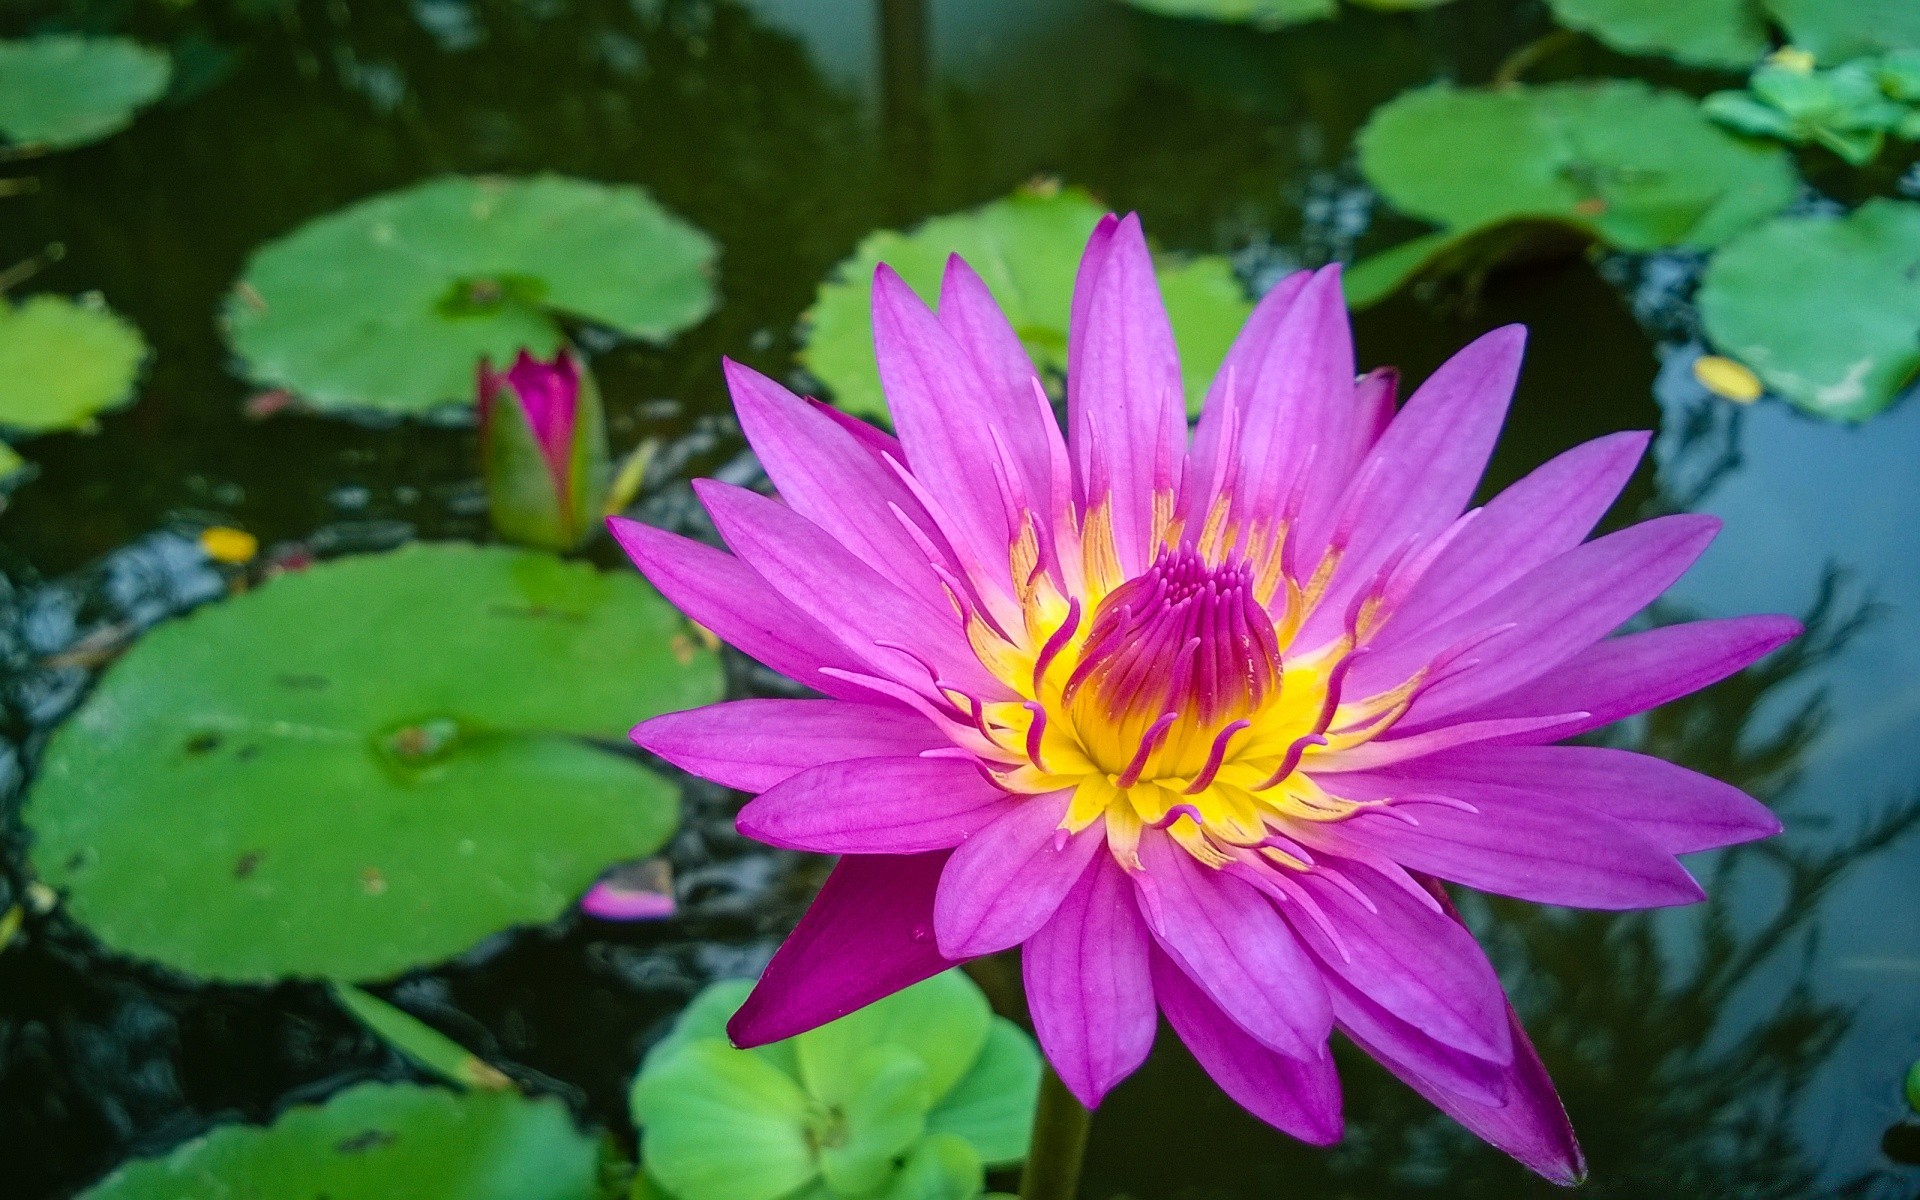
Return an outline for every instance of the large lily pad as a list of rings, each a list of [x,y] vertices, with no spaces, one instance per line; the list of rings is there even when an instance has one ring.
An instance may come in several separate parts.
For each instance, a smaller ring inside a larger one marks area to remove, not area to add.
[[[101,139],[127,126],[136,112],[163,94],[172,75],[169,55],[125,39],[49,35],[22,40],[0,41],[0,139],[27,146],[57,148],[79,145]]]
[[[1755,0],[1548,0],[1555,17],[1562,24],[1591,34],[1609,46],[1627,53],[1663,55],[1694,65],[1745,71],[1771,48],[1766,15]]]
[[[1065,368],[1068,317],[1075,274],[1086,239],[1107,209],[1079,188],[1023,189],[975,210],[933,218],[909,232],[881,231],[869,235],[823,284],[810,314],[802,363],[827,387],[839,408],[879,418],[887,413],[873,352],[869,293],[874,269],[883,260],[923,297],[934,303],[948,256],[957,252],[982,276],[1042,373],[1057,373]],[[1189,408],[1196,411],[1207,385],[1251,308],[1244,290],[1223,258],[1207,256],[1160,261],[1156,272],[1180,349]]]
[[[1441,257],[1452,240],[1476,239],[1490,245],[1489,232],[1509,223],[1550,224],[1621,249],[1643,251],[1673,246],[1711,248],[1784,208],[1794,198],[1798,180],[1784,149],[1738,137],[1714,125],[1691,98],[1628,80],[1489,90],[1438,85],[1403,94],[1377,111],[1358,137],[1361,166],[1368,179],[1395,208],[1443,226],[1444,237],[1430,238],[1416,250],[1389,251],[1389,263],[1356,267],[1374,299]]]
[[[1782,218],[1754,230],[1724,247],[1708,267],[1697,300],[1708,337],[1720,351],[1750,366],[1772,390],[1816,414],[1843,419],[1862,419],[1885,407],[1920,370],[1920,203],[1873,199],[1845,218],[1818,216]]]
[[[28,433],[88,428],[97,414],[128,402],[148,346],[138,329],[93,297],[74,300],[52,295],[36,295],[15,306],[0,295],[0,427]]]
[[[609,864],[656,850],[676,823],[675,790],[632,759],[586,740],[616,741],[634,718],[713,701],[720,687],[716,660],[680,633],[680,618],[638,579],[530,552],[456,544],[427,544],[319,565],[159,628],[137,643],[51,741],[28,805],[36,869],[109,947],[212,977],[251,981],[292,975],[374,980],[461,952],[499,929],[554,918]]]
[[[560,346],[562,318],[601,325],[623,335],[658,342],[705,317],[716,302],[711,282],[716,248],[706,235],[667,211],[641,189],[544,175],[523,179],[447,177],[369,199],[310,223],[256,251],[226,308],[227,330],[250,378],[262,386],[285,388],[322,409],[368,407],[409,414],[472,399],[476,365],[483,356],[503,363],[523,348],[545,356]]]
[[[1836,64],[1852,58],[1892,50],[1920,48],[1920,5],[1910,0],[1764,0],[1795,46],[1812,52],[1823,64]]]
[[[85,1193],[82,1200],[290,1200],[297,1197],[357,1200],[590,1200],[597,1195],[599,1152],[596,1142],[575,1128],[564,1106],[552,1098],[532,1100],[511,1092],[452,1092],[436,1088],[368,1083],[339,1092],[322,1105],[292,1107],[269,1126],[227,1125],[160,1158],[131,1162]]]

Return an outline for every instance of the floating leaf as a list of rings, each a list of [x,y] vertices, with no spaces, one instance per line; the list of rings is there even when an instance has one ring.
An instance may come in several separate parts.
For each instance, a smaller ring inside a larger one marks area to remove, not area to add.
[[[720,690],[716,659],[680,633],[678,616],[636,578],[530,552],[455,544],[425,544],[314,566],[154,630],[117,663],[49,745],[27,812],[40,876],[67,892],[70,910],[112,948],[220,979],[261,980],[290,975],[372,980],[458,953],[508,926],[553,919],[611,863],[648,854],[675,824],[675,790],[631,759],[582,739],[620,740],[634,717],[711,702]]]
[[[4,443],[0,443],[0,490],[19,482],[17,477],[29,468],[29,464],[15,451]]]
[[[522,349],[548,356],[561,344],[560,318],[595,323],[629,337],[660,341],[703,318],[716,303],[711,283],[715,246],[707,236],[667,211],[640,189],[544,175],[525,179],[446,177],[368,199],[308,224],[256,251],[226,308],[227,330],[251,380],[265,388],[286,388],[320,409],[369,407],[410,414],[472,399],[477,363],[484,357],[503,365]]]
[[[127,403],[149,347],[137,328],[105,307],[96,296],[74,300],[52,295],[36,295],[15,306],[0,295],[0,426],[29,433],[90,427],[96,414]]]
[[[880,1200],[972,1200],[982,1188],[982,1163],[1009,1164],[1025,1157],[1039,1082],[1039,1054],[1027,1034],[991,1013],[978,987],[957,970],[935,977],[794,1039],[747,1051],[732,1048],[723,1027],[750,990],[742,980],[717,983],[694,999],[672,1032],[648,1054],[632,1093],[633,1111],[642,1129],[647,1171],[660,1191],[679,1200],[764,1200],[797,1195],[813,1200],[855,1195]]]
[[[130,1162],[85,1193],[81,1200],[249,1200],[256,1198],[324,1197],[339,1200],[592,1200],[597,1194],[599,1146],[575,1128],[565,1107],[553,1098],[529,1099],[512,1092],[453,1092],[437,1088],[368,1083],[339,1092],[322,1105],[291,1107],[270,1126],[227,1125],[160,1158]]]
[[[1074,279],[1084,242],[1107,209],[1079,188],[1025,189],[974,210],[930,219],[910,232],[882,231],[870,234],[822,286],[808,318],[807,343],[800,360],[827,387],[838,407],[868,416],[885,417],[886,409],[873,353],[870,296],[872,272],[884,260],[929,303],[936,301],[947,258],[957,252],[981,275],[1022,340],[1039,372],[1065,370],[1068,316]],[[1224,258],[1210,257],[1160,261],[1156,272],[1179,345],[1189,409],[1196,412],[1207,385],[1251,308],[1245,293]]]
[[[1671,246],[1712,247],[1785,207],[1794,197],[1798,181],[1783,149],[1744,140],[1715,126],[1689,97],[1627,80],[1467,91],[1443,84],[1406,93],[1378,109],[1358,138],[1362,171],[1394,207],[1442,226],[1444,237],[1386,253],[1396,256],[1383,265],[1360,264],[1366,293],[1376,298],[1464,241],[1513,223],[1552,223],[1622,249],[1644,251]],[[1486,246],[1459,247],[1455,257],[1485,268]]]
[[[1196,18],[1226,22],[1252,24],[1262,28],[1273,28],[1330,18],[1338,12],[1335,0],[1125,0],[1134,7],[1160,15],[1181,18]]]
[[[1836,64],[1849,59],[1889,50],[1920,49],[1920,5],[1911,0],[1764,0],[1794,46],[1812,52],[1821,63]]]
[[[128,125],[136,111],[158,98],[166,90],[172,70],[169,55],[125,39],[49,35],[22,40],[0,41],[0,139],[27,146],[57,148],[76,146],[106,137]]]
[[[1709,264],[1697,300],[1708,337],[1719,350],[1752,368],[1771,390],[1820,415],[1853,421],[1874,414],[1892,401],[1920,369],[1920,203],[1876,199],[1843,218],[1816,216],[1780,218],[1729,243]]]
[[[1561,24],[1590,34],[1606,44],[1627,54],[1661,54],[1689,64],[1743,71],[1760,59],[1771,46],[1766,18],[1756,0],[1586,0],[1548,0],[1555,17]]]
[[[337,1002],[377,1036],[440,1078],[461,1087],[500,1090],[510,1087],[512,1082],[503,1073],[456,1042],[410,1014],[358,988],[335,982],[330,989]]]

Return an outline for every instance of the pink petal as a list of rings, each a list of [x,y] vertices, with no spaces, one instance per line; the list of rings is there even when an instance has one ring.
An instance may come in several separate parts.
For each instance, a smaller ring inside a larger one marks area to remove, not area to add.
[[[987,385],[979,378],[972,360],[907,284],[884,262],[877,268],[873,286],[873,321],[877,360],[891,415],[915,477],[934,495],[956,525],[949,531],[968,566],[988,575],[1003,592],[1011,589],[1006,556],[1018,529],[1019,513],[1011,510],[998,483],[993,413]],[[1031,421],[1033,413],[1030,403],[1023,414]]]
[[[1025,941],[1049,920],[1105,842],[1103,829],[1093,828],[1071,837],[1060,827],[1073,793],[1069,790],[1048,795],[1027,797],[957,848],[944,872],[935,905],[935,926],[942,953],[955,958],[970,958],[1002,950]]]
[[[1297,1059],[1310,1060],[1323,1053],[1333,1016],[1319,970],[1266,898],[1247,883],[1198,863],[1167,834],[1149,831],[1139,842],[1142,870],[1132,873],[1141,908],[1157,942],[1199,986],[1258,1042]]]
[[[957,619],[930,620],[921,607],[813,523],[781,504],[752,492],[707,478],[692,485],[730,547],[770,585],[811,615],[874,670],[926,691],[933,682],[912,658],[879,643],[911,648],[940,672],[942,679],[983,700],[1009,698],[1013,694],[987,672],[966,640]]]
[[[625,518],[609,517],[609,530],[642,574],[677,608],[731,646],[773,670],[832,696],[866,698],[866,692],[821,673],[823,667],[848,671],[865,670],[864,664],[830,633],[785,600],[745,563],[722,551]]]
[[[1410,643],[1425,647],[1425,658],[1471,633],[1507,626],[1470,653],[1476,665],[1455,672],[1421,693],[1395,728],[1404,733],[1420,732],[1515,688],[1565,662],[1619,626],[1667,589],[1700,556],[1721,525],[1715,517],[1684,514],[1650,520],[1582,545],[1531,572],[1484,603]],[[1409,666],[1407,651],[1398,646],[1364,658],[1349,681],[1356,694],[1366,694],[1389,673]]]
[[[751,792],[765,791],[806,769],[845,759],[916,755],[949,743],[923,716],[905,709],[835,700],[748,699],[663,715],[642,723],[632,731],[633,742],[686,771],[729,787]]]
[[[1354,402],[1357,410],[1356,431],[1356,450],[1363,455],[1371,450],[1387,430],[1396,414],[1400,378],[1397,368],[1379,367],[1360,377],[1354,385]]]
[[[1526,335],[1521,326],[1507,326],[1482,336],[1447,360],[1417,389],[1352,476],[1353,483],[1342,500],[1334,538],[1346,542],[1329,591],[1300,634],[1302,645],[1314,645],[1338,633],[1352,601],[1371,583],[1387,560],[1414,540],[1431,538],[1455,520],[1471,499],[1498,437],[1519,373]]]
[[[1051,490],[1050,446],[1033,393],[1038,374],[1018,336],[981,278],[959,255],[949,257],[942,283],[937,319],[971,361],[985,388],[985,404],[975,418],[991,423],[1007,447],[1031,497],[1045,497]]]
[[[941,541],[921,506],[896,476],[842,427],[775,382],[728,359],[724,368],[742,430],[784,502],[920,603],[931,619],[947,618],[952,608],[940,577],[898,514],[905,514],[937,546]],[[940,565],[951,570],[951,559],[942,557]]]
[[[1022,971],[1034,1029],[1045,1055],[1069,1090],[1088,1108],[1096,1107],[1108,1092],[1146,1059],[1156,1033],[1157,1013],[1149,970],[1149,935],[1124,872],[1108,854],[1097,857],[1046,924],[1022,948]]]
[[[1371,1056],[1384,1060],[1389,1057],[1415,1070],[1429,1083],[1465,1099],[1496,1107],[1508,1098],[1512,1051],[1506,999],[1502,994],[1495,1012],[1509,1047],[1508,1062],[1497,1062],[1471,1055],[1444,1044],[1380,1006],[1358,988],[1336,976],[1329,976],[1327,982],[1336,1017],[1336,1027],[1358,1046],[1372,1047]]]
[[[788,1038],[838,1018],[957,964],[939,955],[933,933],[932,912],[935,888],[948,856],[943,852],[896,856],[849,856],[841,859],[794,930],[773,957],[751,994],[727,1026],[733,1044],[747,1048]]]
[[[1228,1096],[1256,1117],[1307,1143],[1326,1147],[1339,1141],[1343,1131],[1340,1088],[1333,1058],[1323,1043],[1315,1055],[1304,1060],[1275,1052],[1250,1037],[1213,999],[1208,990],[1189,977],[1166,953],[1152,955],[1153,991],[1175,1031],[1203,1068]]]
[[[1390,617],[1396,631],[1407,635],[1459,614],[1583,541],[1609,508],[1636,468],[1650,435],[1628,431],[1595,439],[1557,456],[1496,496],[1425,572],[1410,598]]]
[[[1570,736],[1658,706],[1727,678],[1801,634],[1802,625],[1789,617],[1751,616],[1672,625],[1595,643],[1557,667],[1471,710],[1474,720],[1540,713],[1546,705],[1556,705],[1553,711],[1584,710],[1591,714],[1579,727],[1559,736]]]
[[[1215,498],[1210,492],[1222,454],[1238,459],[1246,445],[1245,414],[1268,363],[1274,336],[1315,272],[1302,270],[1281,279],[1258,301],[1212,380],[1192,440],[1188,467],[1183,474],[1191,490],[1183,515],[1191,526],[1200,528]],[[1229,398],[1240,414],[1237,430],[1230,430],[1227,413]],[[1273,403],[1277,383],[1259,393],[1262,404]],[[1231,435],[1236,439],[1233,445],[1221,444]],[[1282,367],[1276,363],[1276,379]],[[1249,487],[1262,486],[1251,480]]]
[[[1504,1016],[1505,1001],[1500,982],[1473,936],[1463,927],[1434,911],[1362,865],[1323,858],[1315,870],[1295,874],[1292,879],[1318,904],[1336,934],[1332,938],[1316,923],[1282,906],[1281,910],[1329,975],[1338,976],[1385,1011],[1446,1046],[1499,1063],[1510,1062],[1512,1051]],[[1371,907],[1328,877],[1336,871],[1371,902]]]
[[[989,780],[973,761],[948,758],[884,757],[834,762],[802,771],[746,804],[737,816],[737,828],[748,837],[777,847],[829,854],[905,854],[951,849],[1021,803]]]
[[[1339,853],[1343,844],[1356,843],[1384,853],[1403,866],[1484,891],[1540,903],[1609,910],[1688,904],[1704,898],[1704,892],[1673,856],[1624,823],[1575,803],[1539,792],[1519,797],[1479,791],[1469,801],[1477,811],[1468,812],[1449,803],[1420,803],[1405,780],[1384,776],[1316,776],[1333,794],[1363,799],[1384,796],[1404,796],[1389,812],[1365,811],[1333,826],[1295,822],[1294,831],[1306,844]]]
[[[1544,792],[1599,812],[1626,824],[1670,854],[1688,853],[1751,841],[1781,832],[1781,822],[1766,807],[1733,786],[1653,757],[1618,749],[1572,746],[1474,747],[1451,751],[1407,764],[1403,772],[1410,788],[1455,796],[1472,803],[1489,791],[1520,800]]]
[[[1146,566],[1155,491],[1178,488],[1177,470],[1185,452],[1185,407],[1178,355],[1138,216],[1129,214],[1116,226],[1082,312],[1073,314],[1085,324],[1073,330],[1068,373],[1069,426],[1081,487],[1091,505],[1102,499],[1092,492],[1103,484],[1112,504],[1114,537],[1122,565],[1131,574]]]
[[[851,436],[877,460],[893,459],[898,462],[906,462],[905,454],[897,439],[887,432],[852,414],[845,412],[817,399],[807,398],[806,403],[815,411],[831,419]]]

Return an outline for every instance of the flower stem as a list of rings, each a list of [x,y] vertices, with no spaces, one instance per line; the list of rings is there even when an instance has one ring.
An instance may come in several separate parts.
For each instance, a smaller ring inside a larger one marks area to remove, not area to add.
[[[1066,1087],[1049,1064],[1044,1067],[1032,1132],[1031,1146],[1021,1180],[1020,1193],[1022,1200],[1075,1200],[1091,1116]]]

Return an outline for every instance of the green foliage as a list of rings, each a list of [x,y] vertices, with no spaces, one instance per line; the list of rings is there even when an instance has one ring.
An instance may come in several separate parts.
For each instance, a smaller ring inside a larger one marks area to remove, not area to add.
[[[322,1105],[291,1107],[270,1126],[227,1125],[160,1158],[133,1161],[84,1194],[82,1200],[241,1200],[318,1197],[335,1200],[591,1200],[596,1196],[599,1147],[575,1128],[564,1106],[552,1098],[532,1100],[510,1092],[457,1093],[436,1088],[367,1083],[339,1092]]]
[[[503,539],[520,545],[562,552],[574,551],[602,530],[613,475],[603,407],[594,377],[572,350],[566,350],[579,374],[570,417],[564,422],[570,431],[562,474],[555,473],[512,383],[502,378],[498,395],[483,410],[481,438],[483,476],[493,528]]]
[[[376,1035],[422,1067],[458,1087],[498,1090],[511,1086],[509,1078],[458,1043],[404,1011],[350,984],[332,983],[329,988],[338,1003]]]
[[[172,72],[169,55],[122,38],[89,38],[61,35],[49,35],[22,40],[0,41],[0,140],[37,148],[65,148],[89,143],[116,133],[130,123],[136,111],[156,100],[166,89]]]
[[[716,302],[711,280],[716,249],[707,236],[663,208],[641,189],[542,175],[523,179],[446,177],[366,200],[312,222],[256,251],[225,309],[226,329],[250,379],[263,386],[286,388],[321,409],[368,407],[406,414],[472,400],[477,363],[484,357],[503,364],[521,349],[548,356],[562,343],[561,318],[598,324],[629,337],[659,342],[706,317]]]
[[[1765,0],[1767,7],[1783,29],[1792,45],[1813,53],[1821,63],[1832,64],[1889,50],[1920,49],[1920,5],[1910,0]]]
[[[1811,216],[1781,218],[1747,233],[1722,249],[1710,264],[1699,291],[1698,302],[1707,336],[1720,351],[1750,366],[1772,390],[1815,414],[1846,420],[1863,419],[1888,405],[1920,367],[1920,203],[1874,199],[1847,217]]]
[[[1768,61],[1753,72],[1746,90],[1721,91],[1706,98],[1702,105],[1713,118],[1740,132],[1799,144],[1818,143],[1852,165],[1862,166],[1879,156],[1887,134],[1920,141],[1920,83],[1920,52],[1897,52],[1880,59],[1858,59],[1827,70],[1804,69],[1793,63]]]
[[[127,403],[149,347],[138,329],[111,311],[95,296],[72,299],[51,295],[35,295],[16,305],[0,294],[0,427],[24,433],[88,429],[98,413]]]
[[[984,995],[964,974],[952,970],[794,1039],[751,1050],[734,1049],[725,1039],[725,1023],[751,990],[748,981],[721,981],[697,996],[671,1032],[649,1053],[632,1091],[633,1112],[643,1131],[643,1158],[653,1185],[676,1200],[826,1200],[839,1196],[892,1200],[973,1200],[982,1193],[984,1166],[1014,1163],[1025,1156],[1039,1079],[1039,1054],[1026,1033],[990,1013]]]
[[[1762,57],[1771,46],[1766,15],[1755,0],[1548,0],[1555,17],[1561,24],[1590,34],[1606,44],[1625,53],[1663,55],[1691,65],[1744,70]]]
[[[1691,98],[1628,80],[1489,90],[1438,85],[1405,93],[1377,110],[1358,138],[1361,167],[1367,178],[1395,208],[1442,226],[1445,240],[1430,240],[1417,250],[1388,251],[1395,258],[1359,265],[1348,295],[1358,305],[1378,299],[1439,258],[1454,244],[1479,239],[1482,270],[1487,245],[1499,244],[1501,226],[1548,227],[1627,250],[1646,251],[1672,246],[1710,248],[1788,205],[1798,184],[1785,152],[1733,136],[1706,119]],[[1500,251],[1513,254],[1524,248],[1517,240]]]
[[[948,256],[957,253],[978,272],[1006,314],[1039,371],[1054,374],[1066,369],[1067,327],[1075,274],[1087,238],[1107,208],[1079,188],[1023,189],[975,210],[933,218],[908,232],[880,231],[870,234],[822,285],[808,317],[802,364],[827,387],[839,408],[877,418],[887,413],[873,352],[870,301],[871,278],[878,263],[888,262],[921,297],[935,303]],[[1196,413],[1209,381],[1251,309],[1245,293],[1224,258],[1205,256],[1158,262],[1156,273],[1180,349],[1188,408]]]
[[[50,742],[27,809],[37,871],[109,947],[219,979],[266,980],[289,975],[372,980],[458,953],[500,929],[554,918],[611,863],[650,853],[676,823],[676,791],[628,757],[590,743],[618,741],[634,719],[716,700],[720,681],[716,660],[678,632],[681,619],[637,578],[529,552],[444,543],[325,563],[158,628],[136,644]]]
[[[1335,17],[1339,11],[1336,0],[1125,0],[1135,7],[1164,16],[1246,24],[1265,29],[1274,29]],[[1452,0],[1347,0],[1351,4],[1380,11],[1397,12],[1436,8]]]

